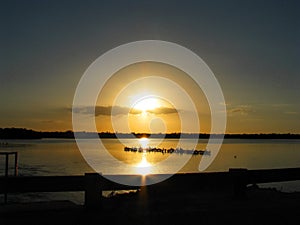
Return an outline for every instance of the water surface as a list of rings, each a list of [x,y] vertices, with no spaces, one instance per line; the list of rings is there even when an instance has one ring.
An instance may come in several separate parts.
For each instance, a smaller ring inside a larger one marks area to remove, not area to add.
[[[0,151],[17,151],[19,156],[19,176],[40,175],[82,175],[87,172],[95,172],[84,159],[79,150],[75,140],[71,139],[41,139],[39,140],[8,140],[4,141],[7,145],[0,145]],[[226,139],[213,163],[204,172],[215,171],[227,171],[231,168],[264,169],[275,168],[300,167],[300,140],[291,140],[283,139],[277,140],[267,139]],[[161,173],[169,173],[176,164],[176,159],[180,160],[182,156],[178,154],[173,155],[174,159],[172,163],[168,163],[161,167],[156,166],[160,162],[164,162],[171,154],[153,153],[124,152],[124,146],[140,146],[144,144],[137,139],[122,139],[122,142],[116,139],[102,139],[102,141],[112,157],[128,165],[135,165],[130,171],[126,171],[121,167],[115,167],[105,155],[101,155],[101,159],[105,166],[105,173],[111,174],[116,173],[139,173],[139,169],[138,165],[152,165],[148,172]],[[161,148],[174,148],[178,147],[178,139],[148,139],[146,145],[157,146]],[[284,191],[300,191],[300,181],[294,181],[292,182],[286,182],[267,184],[261,186],[271,186]],[[198,172],[198,166],[202,156],[198,155],[192,155],[186,165],[178,172]],[[58,198],[65,195],[62,193],[55,194],[50,192],[46,195],[40,193],[32,196],[29,194],[22,194],[29,199],[38,198],[38,199],[49,198]],[[89,139],[82,139],[81,141],[86,143],[91,150],[91,154],[97,154],[105,149],[97,149],[97,140]],[[68,193],[75,202],[82,202],[83,193]],[[206,149],[207,139],[200,139],[195,149]],[[180,147],[187,149],[193,146],[188,139],[180,143]],[[4,175],[4,156],[0,157],[0,175]],[[13,158],[10,156],[10,169],[9,173],[13,175]]]

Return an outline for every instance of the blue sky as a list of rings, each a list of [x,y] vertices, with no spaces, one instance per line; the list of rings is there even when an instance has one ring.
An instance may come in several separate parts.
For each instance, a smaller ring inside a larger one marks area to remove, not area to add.
[[[1,10],[0,97],[0,127],[25,127],[38,130],[63,130],[72,129],[71,116],[67,109],[72,105],[73,95],[80,78],[88,66],[103,53],[119,45],[133,41],[149,39],[163,40],[177,43],[190,49],[200,56],[208,65],[214,73],[222,88],[227,105],[228,115],[228,132],[283,132],[300,133],[299,81],[300,36],[300,1],[180,1],[32,1],[27,1],[0,1]]]

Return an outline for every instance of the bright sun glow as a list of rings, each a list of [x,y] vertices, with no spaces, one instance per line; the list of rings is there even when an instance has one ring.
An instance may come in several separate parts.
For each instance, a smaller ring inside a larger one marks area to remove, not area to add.
[[[143,112],[147,112],[148,110],[152,110],[160,107],[160,103],[159,103],[158,99],[151,97],[149,98],[142,99],[142,100],[137,102],[134,106],[134,108],[142,111]]]
[[[142,153],[143,155],[142,154],[142,159],[136,166],[136,171],[137,173],[142,175],[146,175],[150,173],[151,173],[152,168],[152,164],[148,162],[146,157],[146,153]]]
[[[147,153],[145,152],[142,153],[142,158],[140,162],[136,165],[137,169],[137,172],[142,175],[146,175],[150,173],[151,171],[151,167],[152,167],[151,163],[148,162],[146,156]],[[139,139],[140,146],[144,149],[148,148],[149,146],[149,139],[145,137]]]
[[[145,137],[141,138],[139,140],[140,145],[143,149],[147,148],[149,143],[149,139]]]

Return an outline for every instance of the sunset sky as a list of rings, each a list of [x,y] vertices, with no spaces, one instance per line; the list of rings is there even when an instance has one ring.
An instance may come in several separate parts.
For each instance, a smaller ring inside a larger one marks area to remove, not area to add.
[[[90,64],[105,52],[122,44],[140,40],[162,40],[179,44],[191,50],[201,57],[214,73],[223,91],[227,110],[227,133],[300,133],[300,108],[299,104],[300,92],[300,2],[295,0],[279,1],[274,0],[266,1],[178,1],[174,0],[158,1],[38,1],[4,1],[0,2],[1,31],[0,72],[0,127],[22,127],[42,131],[63,131],[72,129],[72,102],[78,82]],[[142,94],[147,92],[149,96],[172,94],[172,87],[161,89],[153,75],[170,78],[181,85],[192,98],[197,108],[202,132],[210,132],[210,113],[205,97],[185,73],[173,67],[156,63],[142,63],[124,69],[115,74],[100,93],[95,112],[95,119],[98,131],[112,131],[111,117],[115,118],[117,131],[122,131],[122,116],[129,115],[129,127],[134,132],[148,131],[150,120],[156,132],[180,132],[180,125],[178,121],[178,111],[185,111],[184,99],[180,108],[174,108],[170,102],[161,98],[149,98],[144,102],[135,102]],[[80,108],[77,113],[89,114],[89,108]],[[117,107],[114,115],[110,116],[110,110],[113,105]],[[138,80],[146,84],[133,83]],[[133,85],[123,90],[127,85]]]

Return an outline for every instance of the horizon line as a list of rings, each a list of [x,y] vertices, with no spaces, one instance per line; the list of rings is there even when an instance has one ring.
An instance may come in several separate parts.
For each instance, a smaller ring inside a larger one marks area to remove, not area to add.
[[[142,135],[140,134],[149,135],[153,134],[157,135],[180,134],[188,134],[193,135],[197,134],[208,135],[300,135],[300,133],[282,132],[267,132],[249,133],[245,132],[239,133],[240,132],[232,133],[216,133],[196,132],[164,132],[166,133],[159,132],[155,133],[143,132],[132,132],[128,133],[124,132],[120,132],[102,131],[98,132],[88,131],[76,131],[70,130],[58,131],[60,130],[52,131],[44,131],[21,127],[7,127],[1,128],[0,126],[0,130],[10,129],[11,130],[15,129],[16,130],[24,130],[42,133],[66,133],[70,132],[75,133],[88,133],[107,134],[137,134]]]

